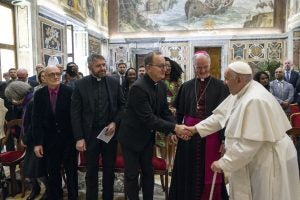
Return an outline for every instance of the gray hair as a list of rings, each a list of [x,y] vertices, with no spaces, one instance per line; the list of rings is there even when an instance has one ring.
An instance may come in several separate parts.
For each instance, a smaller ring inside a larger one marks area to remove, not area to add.
[[[89,67],[93,66],[92,65],[95,61],[96,60],[101,59],[99,60],[104,60],[105,62],[105,59],[102,55],[98,54],[92,54],[87,58],[88,66]]]
[[[5,96],[10,100],[16,100],[18,101],[23,99],[28,93],[32,91],[32,87],[27,83],[20,81],[14,81],[9,84],[8,85],[5,90]]]
[[[204,52],[202,52],[194,54],[193,59],[193,66],[195,66],[196,60],[198,58],[206,58],[208,61],[210,65],[211,63],[211,59],[208,53]]]

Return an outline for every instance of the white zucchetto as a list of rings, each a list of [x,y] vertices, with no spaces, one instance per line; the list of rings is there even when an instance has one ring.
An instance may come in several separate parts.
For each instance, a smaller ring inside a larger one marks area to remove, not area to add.
[[[241,61],[238,61],[234,62],[228,65],[228,69],[229,68],[235,72],[239,74],[252,74],[252,70],[250,66],[248,66],[250,65],[246,63]]]

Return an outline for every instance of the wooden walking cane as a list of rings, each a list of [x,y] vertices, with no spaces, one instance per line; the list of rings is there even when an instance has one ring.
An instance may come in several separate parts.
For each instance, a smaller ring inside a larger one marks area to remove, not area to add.
[[[209,200],[212,200],[213,198],[214,189],[216,180],[217,172],[214,172],[212,184],[210,193]]]

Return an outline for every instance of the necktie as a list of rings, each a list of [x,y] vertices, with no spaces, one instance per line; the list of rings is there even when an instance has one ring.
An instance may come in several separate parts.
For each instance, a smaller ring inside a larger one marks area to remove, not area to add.
[[[55,90],[51,91],[50,95],[51,94],[50,100],[51,102],[51,105],[53,113],[55,113],[56,109],[56,107],[57,95],[55,91],[53,91]]]
[[[290,73],[289,72],[291,71],[286,71],[286,79],[289,83],[290,77]]]
[[[124,80],[124,76],[122,74],[120,80],[120,84],[121,86]]]
[[[282,99],[283,95],[283,83],[282,82],[278,82],[279,86],[279,98]]]

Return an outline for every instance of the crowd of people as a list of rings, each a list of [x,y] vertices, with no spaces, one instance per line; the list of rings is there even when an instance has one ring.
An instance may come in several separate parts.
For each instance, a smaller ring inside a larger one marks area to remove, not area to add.
[[[289,104],[300,100],[300,81],[299,74],[292,70],[292,61],[286,60],[283,68],[276,69],[275,74],[276,80],[270,82],[268,72],[258,72],[252,77],[252,68],[246,62],[233,62],[226,68],[223,81],[210,76],[211,58],[207,52],[199,51],[194,54],[193,59],[194,78],[182,84],[181,76],[183,72],[179,64],[158,52],[151,52],[145,57],[144,65],[134,68],[123,62],[118,62],[116,72],[110,75],[107,71],[106,59],[101,55],[93,54],[88,57],[87,61],[90,74],[84,77],[78,70],[78,66],[73,62],[68,63],[65,71],[61,65],[45,67],[39,63],[36,67],[37,75],[29,77],[26,69],[11,68],[8,73],[9,78],[0,85],[0,106],[1,111],[0,122],[0,140],[5,137],[3,130],[4,120],[22,119],[23,129],[14,128],[14,133],[7,140],[5,147],[6,151],[15,150],[14,137],[21,137],[26,153],[24,161],[24,174],[31,182],[31,192],[26,200],[34,200],[41,192],[40,181],[44,184],[46,190],[41,199],[60,200],[63,196],[61,170],[62,165],[66,175],[68,199],[73,200],[78,199],[78,183],[77,166],[78,152],[85,156],[87,169],[86,176],[86,200],[98,200],[98,184],[99,156],[101,156],[103,169],[102,184],[102,199],[110,200],[114,199],[114,169],[118,143],[121,147],[125,166],[124,180],[126,196],[131,200],[139,200],[139,187],[141,186],[144,200],[153,199],[154,185],[154,176],[152,160],[155,145],[162,145],[155,140],[162,139],[170,151],[164,153],[172,175],[168,199],[177,200],[209,199],[212,186],[214,187],[213,200],[233,199],[263,199],[267,200],[282,199],[292,200],[298,198],[300,194],[299,172],[295,147],[286,133],[291,127],[287,117],[289,113]],[[99,135],[103,130],[106,137],[112,137],[108,142],[98,139]],[[224,173],[229,176],[230,189],[228,194],[225,184]]]

